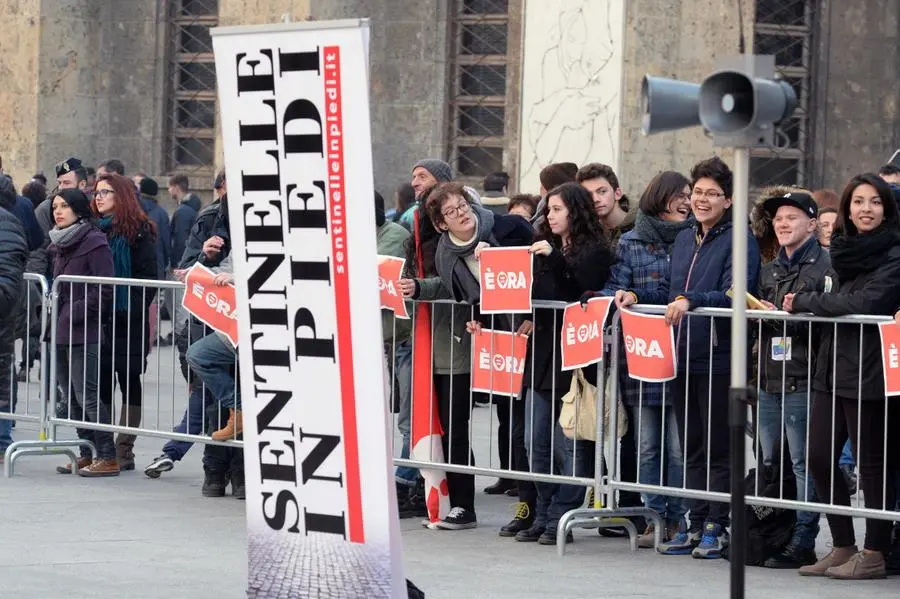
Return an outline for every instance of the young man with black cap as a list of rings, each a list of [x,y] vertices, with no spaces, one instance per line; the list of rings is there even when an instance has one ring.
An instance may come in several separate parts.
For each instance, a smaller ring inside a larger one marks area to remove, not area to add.
[[[817,501],[813,483],[806,473],[807,421],[809,406],[809,376],[816,347],[809,347],[809,324],[796,322],[763,321],[759,350],[763,354],[758,407],[759,440],[765,463],[776,467],[784,433],[784,447],[790,452],[797,489],[797,500]],[[760,299],[771,309],[780,309],[786,294],[802,291],[830,292],[836,284],[836,276],[832,270],[829,253],[819,245],[817,237],[818,206],[809,193],[798,190],[764,200],[763,209],[770,216],[780,250],[775,259],[762,267],[759,286]],[[819,529],[819,513],[799,512],[792,539],[784,549],[764,563],[765,568],[796,569],[816,562],[815,544]]]

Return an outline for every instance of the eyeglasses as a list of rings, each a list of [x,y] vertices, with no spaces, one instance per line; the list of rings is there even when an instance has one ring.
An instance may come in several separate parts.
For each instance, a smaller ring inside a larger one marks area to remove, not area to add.
[[[93,192],[93,198],[102,198],[104,199],[113,194],[115,194],[113,190],[109,188],[99,189]]]
[[[691,194],[687,193],[680,193],[673,195],[671,199],[674,201],[685,202],[685,201],[689,201],[691,197]]]
[[[446,218],[456,218],[463,214],[469,213],[471,209],[470,203],[463,201],[454,207],[442,212],[442,216]]]
[[[714,200],[725,196],[726,195],[722,192],[711,189],[707,190],[696,188],[692,192],[692,197],[698,198],[703,197],[709,200]]]

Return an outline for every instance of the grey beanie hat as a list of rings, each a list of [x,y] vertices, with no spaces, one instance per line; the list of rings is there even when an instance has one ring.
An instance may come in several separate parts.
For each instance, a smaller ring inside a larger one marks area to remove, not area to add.
[[[450,165],[445,161],[438,159],[429,159],[421,159],[413,165],[412,170],[421,167],[428,171],[439,182],[447,182],[452,181],[452,170]]]

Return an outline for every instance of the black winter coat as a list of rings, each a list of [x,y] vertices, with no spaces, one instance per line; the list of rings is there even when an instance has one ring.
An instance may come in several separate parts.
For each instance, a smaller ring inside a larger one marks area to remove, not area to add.
[[[811,371],[809,356],[812,348],[812,364],[815,364],[816,343],[809,347],[810,334],[809,329],[811,325],[794,321],[784,322],[765,320],[762,327],[762,335],[759,351],[763,353],[762,389],[766,392],[780,394],[783,389],[786,393],[805,392],[808,388],[808,376]],[[829,253],[819,245],[814,236],[808,243],[798,249],[789,266],[779,257],[763,266],[760,276],[759,289],[759,298],[770,302],[780,309],[786,294],[802,292],[829,292],[837,289],[837,277],[832,268]],[[773,340],[785,337],[790,339],[791,353],[790,360],[773,360]],[[818,339],[822,327],[814,324],[813,339]]]
[[[146,367],[146,359],[150,349],[149,307],[155,297],[157,289],[153,287],[130,287],[130,310],[113,311],[114,301],[103,306],[104,337],[105,341],[101,352],[104,357],[114,357],[116,365],[123,364],[127,361],[132,372],[143,372]],[[142,231],[130,248],[132,274],[131,278],[153,280],[157,280],[157,259],[155,243],[151,231]]]
[[[604,244],[584,251],[577,264],[572,264],[562,252],[556,249],[548,256],[535,255],[535,276],[532,291],[532,299],[558,301],[570,303],[578,300],[586,291],[604,288],[615,257]],[[532,332],[524,377],[524,387],[534,389],[560,399],[570,388],[572,371],[561,371],[561,355],[562,311],[558,310],[535,308]],[[596,384],[596,368],[591,367],[584,370],[585,377],[592,383]]]
[[[882,363],[880,335],[876,325],[862,325],[862,337],[859,324],[839,324],[823,326],[813,382],[813,390],[830,394],[833,389],[837,396],[843,398],[884,401],[884,376]],[[819,316],[835,317],[853,314],[892,316],[900,306],[900,245],[894,245],[883,264],[869,272],[860,272],[855,276],[842,279],[836,291],[831,293],[801,292],[794,297],[792,310],[796,313],[811,312]]]
[[[28,247],[24,229],[16,216],[7,210],[0,208],[0,281],[0,355],[13,356],[16,333],[19,320],[23,316],[24,284],[25,265],[28,257]],[[0,389],[9,390],[12,383],[10,361],[6,359],[4,368],[0,368]],[[0,393],[0,411],[9,411],[10,393]]]

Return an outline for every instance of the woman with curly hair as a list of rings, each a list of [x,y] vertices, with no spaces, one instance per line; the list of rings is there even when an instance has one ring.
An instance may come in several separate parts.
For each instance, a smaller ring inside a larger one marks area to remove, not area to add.
[[[150,347],[148,309],[157,291],[151,287],[116,285],[111,306],[103,306],[106,343],[101,350],[101,399],[111,408],[114,391],[113,374],[117,379],[124,400],[118,425],[133,428],[140,426],[142,395],[141,377],[146,367],[146,360]],[[133,183],[122,175],[109,174],[99,177],[95,187],[91,207],[101,230],[106,234],[113,257],[114,273],[115,278],[156,280],[157,270],[155,245],[156,231],[154,223],[148,219],[137,199]],[[116,453],[121,470],[134,470],[133,447],[136,435],[120,434],[116,440]]]
[[[586,291],[604,288],[613,260],[607,237],[595,211],[590,193],[576,183],[565,183],[548,191],[547,201],[531,252],[535,257],[532,295],[534,299],[570,302],[578,300]],[[567,439],[557,421],[563,395],[570,387],[572,372],[562,370],[559,352],[562,329],[562,316],[557,310],[535,308],[532,336],[524,377],[527,401],[525,418],[531,421],[531,447],[533,472],[554,473],[569,476],[591,476],[593,460],[592,443]],[[555,545],[557,525],[561,516],[582,503],[585,490],[580,486],[537,483],[537,498],[532,526],[517,533],[516,541]],[[596,369],[586,369],[585,376],[596,384]]]

